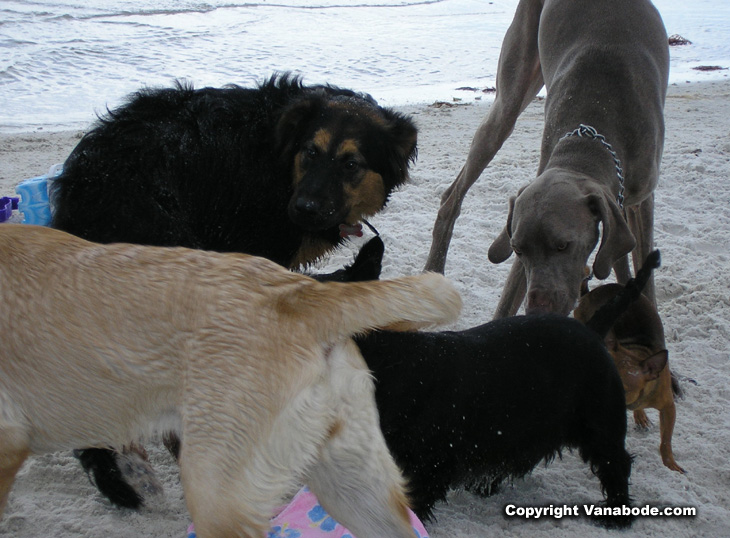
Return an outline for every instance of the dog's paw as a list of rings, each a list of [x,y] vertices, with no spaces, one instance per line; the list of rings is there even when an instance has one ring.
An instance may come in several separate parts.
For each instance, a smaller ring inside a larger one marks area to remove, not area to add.
[[[112,504],[123,508],[138,509],[143,505],[143,497],[139,494],[125,481],[116,458],[116,452],[110,449],[91,448],[79,450],[74,450],[74,456],[79,459],[90,480],[98,489]]]
[[[162,484],[157,478],[153,469],[142,453],[133,450],[116,453],[115,458],[123,479],[145,502],[151,497],[156,496],[160,496],[164,494],[164,489]]]
[[[638,430],[647,430],[653,426],[652,422],[650,420],[646,414],[643,410],[636,410],[633,414],[635,423]]]

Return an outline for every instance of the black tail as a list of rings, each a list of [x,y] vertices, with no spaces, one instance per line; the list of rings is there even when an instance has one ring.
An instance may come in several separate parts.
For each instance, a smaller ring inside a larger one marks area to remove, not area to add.
[[[656,250],[648,255],[642,267],[637,273],[635,278],[629,280],[624,287],[624,290],[600,308],[586,324],[590,328],[604,338],[615,322],[627,309],[631,303],[637,299],[651,276],[653,269],[660,267],[660,252]]]
[[[674,372],[670,372],[671,374],[671,386],[674,399],[682,399],[684,396],[684,392],[680,385],[680,381]]]
[[[375,236],[362,246],[353,263],[332,273],[309,275],[321,282],[354,282],[375,280],[379,279],[382,269],[382,263],[384,252],[384,244],[382,240],[379,236]]]

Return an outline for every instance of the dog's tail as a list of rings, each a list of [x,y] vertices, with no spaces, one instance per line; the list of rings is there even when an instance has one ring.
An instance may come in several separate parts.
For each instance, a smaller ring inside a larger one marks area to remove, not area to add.
[[[629,280],[624,287],[624,289],[603,306],[587,321],[586,325],[604,338],[616,321],[639,296],[651,276],[653,270],[659,267],[661,259],[659,250],[655,250],[648,255],[642,267],[637,273],[635,278]]]
[[[457,319],[462,305],[460,295],[453,285],[442,275],[434,273],[427,273],[419,275],[380,281],[341,283],[332,282],[322,283],[313,281],[282,297],[278,305],[279,314],[318,321],[312,325],[312,329],[321,331],[318,336],[326,341],[336,340],[377,328],[387,328],[391,330],[412,330],[451,322]]]

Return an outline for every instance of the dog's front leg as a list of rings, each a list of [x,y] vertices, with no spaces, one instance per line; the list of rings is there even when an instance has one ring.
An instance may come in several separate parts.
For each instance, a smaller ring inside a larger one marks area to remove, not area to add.
[[[653,193],[638,205],[627,209],[627,218],[629,227],[636,241],[636,245],[632,253],[632,260],[635,274],[639,270],[653,248],[654,204],[654,195]],[[653,273],[643,290],[643,294],[651,300],[655,307],[657,306],[656,301],[654,279]]]
[[[434,225],[432,244],[424,270],[444,273],[446,258],[456,219],[459,215],[464,197],[511,133],[518,117],[537,94],[544,84],[540,65],[538,49],[538,30],[542,0],[520,0],[515,16],[503,40],[497,72],[495,100],[487,116],[478,128],[473,138],[465,164],[452,185],[442,195],[440,208]]]
[[[526,293],[526,278],[523,264],[521,263],[519,259],[515,259],[511,268],[503,289],[497,308],[494,315],[494,319],[509,317],[515,315],[523,301]]]

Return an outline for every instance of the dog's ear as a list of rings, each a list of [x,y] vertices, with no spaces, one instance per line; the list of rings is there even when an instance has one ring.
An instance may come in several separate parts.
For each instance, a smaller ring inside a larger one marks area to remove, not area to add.
[[[321,98],[311,95],[300,99],[294,102],[284,109],[276,126],[276,146],[278,155],[285,155],[292,151],[303,135],[303,129],[309,124],[309,120],[315,116],[321,108],[322,104]]]
[[[668,353],[666,350],[662,350],[641,362],[642,373],[646,380],[649,381],[657,379],[662,371],[666,366],[668,361]]]
[[[387,128],[393,140],[393,146],[396,150],[398,154],[398,160],[406,166],[410,163],[414,162],[417,156],[417,128],[411,119],[404,115],[387,108],[383,108],[382,111],[388,123]]]
[[[587,202],[591,211],[602,224],[603,229],[601,243],[593,264],[594,275],[601,280],[606,279],[609,275],[614,262],[630,252],[634,247],[636,243],[635,239],[631,233],[621,210],[613,200],[609,200],[604,192],[595,192],[587,195]]]
[[[511,229],[514,207],[517,196],[512,196],[509,200],[509,211],[506,226],[490,246],[488,250],[488,258],[493,264],[501,263],[509,258],[513,251],[511,244]]]

